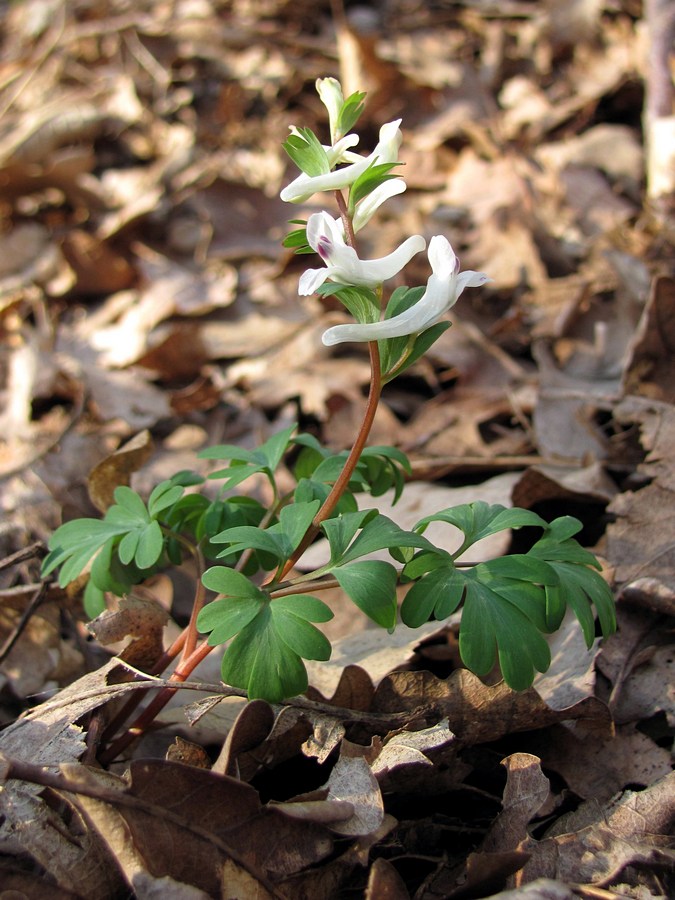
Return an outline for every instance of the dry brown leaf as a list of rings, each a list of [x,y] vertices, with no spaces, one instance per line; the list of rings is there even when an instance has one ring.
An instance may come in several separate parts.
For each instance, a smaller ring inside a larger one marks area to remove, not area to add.
[[[365,671],[372,681],[376,683],[395,667],[405,664],[412,656],[416,647],[424,638],[441,630],[441,623],[431,622],[417,629],[413,629],[403,625],[398,625],[394,633],[384,642],[382,632],[378,629],[369,629],[334,642],[330,661],[319,664],[309,660],[306,665],[309,675],[310,684],[325,697],[331,696],[337,689],[343,670],[350,665],[357,665]]]
[[[518,693],[513,691],[504,683],[488,686],[467,670],[458,670],[447,680],[442,680],[427,672],[395,672],[385,677],[376,690],[373,706],[374,711],[389,712],[404,709],[415,711],[416,715],[447,717],[450,728],[462,746],[496,740],[505,734],[544,727],[559,721],[590,718],[603,722],[609,720],[605,705],[590,697],[566,709],[556,710],[549,708],[533,689]]]
[[[607,510],[617,518],[608,526],[606,555],[608,562],[615,567],[616,582],[625,588],[637,579],[647,576],[656,581],[654,593],[658,592],[658,583],[672,593],[675,588],[675,540],[673,536],[673,492],[675,488],[675,467],[672,460],[672,448],[675,437],[675,413],[670,405],[638,398],[627,398],[615,410],[615,417],[621,424],[636,423],[640,426],[642,446],[649,453],[637,471],[651,482],[640,490],[623,492],[615,498]]]
[[[533,687],[549,708],[556,710],[567,709],[582,701],[595,696],[596,681],[594,668],[600,641],[596,640],[589,649],[586,644],[578,619],[569,609],[559,629],[547,638],[551,652],[551,665],[546,672],[536,674]]]
[[[344,836],[361,836],[375,833],[382,824],[384,817],[384,804],[378,783],[370,767],[364,758],[357,756],[352,757],[341,754],[326,784],[328,791],[327,799],[345,802],[353,805],[353,813],[349,820],[331,823],[331,830]]]
[[[562,818],[554,825],[553,833],[531,848],[531,857],[518,876],[518,884],[522,885],[537,878],[555,878],[563,882],[604,885],[611,884],[625,867],[633,865],[672,864],[674,855],[668,838],[675,814],[675,774],[671,773],[640,792],[626,791],[622,796],[602,807],[594,803],[586,804],[578,811]]]
[[[241,711],[232,725],[220,754],[213,766],[214,772],[235,777],[240,777],[238,761],[238,756],[257,747],[264,742],[273,728],[275,717],[271,706],[263,700],[252,700]]]
[[[624,373],[624,389],[626,394],[635,394],[672,404],[675,400],[675,365],[672,360],[675,349],[675,279],[667,277],[660,277],[655,279],[634,339],[630,359]]]
[[[365,900],[409,900],[410,896],[403,880],[393,865],[385,859],[380,857],[375,860],[369,871],[368,883],[366,889]]]
[[[128,636],[133,638],[119,654],[119,658],[137,668],[148,670],[159,658],[163,652],[164,630],[170,616],[149,591],[144,591],[139,585],[127,596],[118,599],[116,608],[106,610],[88,624],[88,628],[100,643],[104,645],[116,644]]]
[[[501,761],[507,772],[507,781],[502,799],[503,809],[492,825],[481,848],[481,852],[503,852],[520,849],[527,850],[530,844],[528,825],[548,799],[550,792],[550,781],[542,774],[539,758],[528,753],[515,753]]]
[[[541,878],[521,887],[511,890],[506,890],[486,898],[484,900],[577,900],[579,895],[571,888],[557,881],[545,878]]]
[[[443,719],[435,725],[415,731],[404,730],[393,734],[385,738],[383,747],[370,766],[376,777],[384,794],[399,796],[411,795],[424,796],[439,790],[450,762],[454,756],[456,737],[449,729],[447,720]],[[438,762],[442,762],[442,768],[436,768]]]
[[[69,766],[62,770],[71,781],[76,802],[119,861],[130,887],[138,872],[157,870],[218,897],[223,864],[228,858],[269,891],[272,881],[289,875],[317,862],[330,852],[332,842],[319,826],[287,818],[275,807],[262,807],[256,791],[244,783],[203,770],[167,761],[132,761],[128,783],[81,767]],[[270,829],[276,840],[269,842]]]
[[[671,754],[633,726],[619,726],[611,737],[604,739],[592,728],[587,733],[582,724],[556,726],[550,730],[550,738],[539,752],[545,767],[562,775],[570,789],[583,799],[595,799],[599,802],[605,802],[628,785],[648,785],[669,773],[672,767]]]
[[[528,857],[527,853],[520,851],[505,851],[492,853],[474,852],[469,854],[465,862],[450,868],[446,864],[442,865],[426,887],[426,896],[431,900],[461,900],[479,895],[488,890],[493,890],[505,882],[508,876],[521,869]]]
[[[105,513],[114,501],[113,495],[116,488],[121,485],[129,486],[131,475],[145,464],[153,453],[154,445],[149,430],[143,430],[126,442],[117,450],[99,462],[89,474],[87,481],[88,492],[92,501],[99,511]]]

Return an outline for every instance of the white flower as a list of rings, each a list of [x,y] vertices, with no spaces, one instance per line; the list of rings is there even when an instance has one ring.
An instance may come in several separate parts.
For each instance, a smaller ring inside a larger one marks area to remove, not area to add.
[[[340,113],[344,104],[344,99],[342,89],[339,81],[332,77],[325,77],[316,80],[316,89],[322,102],[328,111],[331,136],[331,142],[335,145],[337,136],[337,126]]]
[[[348,341],[371,341],[417,334],[436,324],[455,303],[465,288],[481,286],[490,280],[484,273],[472,271],[459,272],[459,261],[446,238],[438,234],[429,240],[428,257],[433,273],[428,280],[425,292],[418,302],[397,316],[376,323],[339,325],[328,329],[322,336],[323,344],[329,346]]]
[[[397,274],[410,260],[417,253],[425,249],[426,243],[421,235],[412,236],[405,241],[393,252],[382,258],[370,260],[361,260],[354,248],[346,244],[341,221],[334,218],[324,211],[311,215],[307,224],[307,239],[309,244],[319,255],[326,265],[323,269],[309,269],[302,274],[299,284],[299,294],[303,296],[310,295],[329,278],[342,284],[374,287]]]
[[[357,233],[366,225],[376,211],[386,200],[395,195],[403,193],[408,188],[402,178],[393,178],[381,184],[359,202],[356,207],[352,222],[354,232]]]
[[[350,186],[370,165],[396,162],[402,138],[400,130],[400,119],[382,125],[380,130],[378,144],[368,157],[359,157],[354,154],[345,152],[344,148],[354,145],[353,136],[348,135],[335,145],[342,147],[341,158],[357,159],[350,164],[325,174],[312,176],[302,173],[281,192],[281,199],[286,202],[300,203],[304,202],[317,192],[339,190]]]

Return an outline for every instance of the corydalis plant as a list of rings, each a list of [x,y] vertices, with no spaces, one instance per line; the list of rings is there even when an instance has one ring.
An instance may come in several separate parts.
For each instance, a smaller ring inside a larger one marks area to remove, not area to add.
[[[205,479],[193,472],[181,472],[156,487],[146,502],[129,487],[119,486],[103,519],[80,519],[60,526],[51,538],[43,573],[59,569],[59,581],[64,586],[88,572],[84,606],[91,615],[101,612],[109,595],[122,596],[157,571],[192,558],[201,573],[189,625],[151,670],[157,674],[179,655],[171,681],[183,681],[214,646],[226,645],[222,665],[223,681],[254,696],[277,702],[307,690],[306,660],[326,660],[332,647],[319,628],[333,613],[318,595],[338,585],[377,625],[393,631],[399,617],[412,628],[432,619],[443,620],[461,608],[459,648],[465,666],[484,676],[498,663],[507,683],[516,690],[525,688],[551,664],[546,635],[558,628],[568,607],[576,614],[589,647],[595,638],[596,615],[604,635],[615,629],[612,593],[598,572],[599,562],[573,538],[582,527],[576,519],[564,516],[549,524],[533,512],[477,502],[436,512],[406,531],[378,511],[371,499],[391,490],[397,501],[411,466],[401,450],[366,443],[384,385],[414,363],[450,325],[444,318],[466,288],[483,286],[489,279],[484,273],[460,270],[457,258],[444,235],[431,235],[427,252],[431,271],[425,286],[396,288],[387,298],[387,283],[427,244],[421,234],[409,237],[382,259],[361,259],[354,236],[388,199],[406,189],[397,168],[401,121],[383,124],[375,150],[365,156],[353,152],[360,139],[351,131],[363,109],[363,93],[344,99],[338,81],[327,77],[316,85],[329,114],[330,144],[324,145],[309,128],[293,128],[284,148],[301,172],[281,193],[282,199],[300,204],[315,194],[328,191],[339,215],[322,210],[299,222],[284,244],[300,253],[317,252],[322,265],[302,273],[298,292],[336,296],[355,321],[329,328],[322,337],[326,346],[352,340],[368,342],[372,373],[365,415],[350,452],[332,453],[313,436],[287,427],[252,451],[228,444],[209,448],[199,455],[224,463],[208,476],[220,486],[215,499],[200,490]],[[540,535],[529,551],[471,565],[462,562],[467,549],[491,534],[525,526],[538,529]],[[158,713],[173,691],[165,688],[105,750],[105,759],[113,758]],[[435,520],[459,531],[463,541],[455,553],[435,546],[423,533]],[[296,564],[318,535],[326,539],[330,554],[327,563],[299,575]],[[273,499],[268,507],[239,489],[252,475],[268,479]],[[283,489],[276,473],[284,461],[295,479]],[[132,700],[110,729],[110,736],[131,715]],[[399,611],[397,588],[403,584],[408,589]],[[388,550],[389,560],[372,559],[372,553]]]

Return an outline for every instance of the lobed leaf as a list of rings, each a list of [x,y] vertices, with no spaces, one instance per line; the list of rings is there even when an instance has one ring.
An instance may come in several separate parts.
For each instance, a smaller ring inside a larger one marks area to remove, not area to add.
[[[464,539],[460,547],[453,556],[457,560],[471,545],[488,536],[510,528],[519,528],[525,526],[536,526],[547,529],[547,523],[542,518],[532,511],[519,508],[507,508],[499,504],[490,505],[483,501],[477,501],[473,503],[456,506],[425,517],[414,526],[414,530],[423,532],[432,521],[442,521],[453,525],[464,533]]]
[[[333,570],[334,576],[353,602],[370,618],[377,624],[389,630],[394,630],[396,620],[397,600],[396,593],[397,573],[392,565],[383,561],[358,561],[345,566],[338,567]]]

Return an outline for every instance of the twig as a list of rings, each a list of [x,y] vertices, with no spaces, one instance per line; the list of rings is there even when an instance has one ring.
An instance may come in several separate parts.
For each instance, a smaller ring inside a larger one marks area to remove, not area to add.
[[[11,651],[25,629],[30,619],[43,601],[46,591],[46,583],[43,582],[25,609],[19,621],[0,649],[0,664],[4,661]]]
[[[45,553],[45,546],[43,542],[39,541],[6,557],[0,561],[0,572],[14,565]]]
[[[5,780],[13,779],[40,785],[62,792],[89,797],[116,806],[120,806],[139,811],[152,817],[157,815],[158,809],[157,805],[131,794],[124,790],[115,790],[97,783],[87,769],[81,767],[81,775],[73,777],[65,772],[54,772],[46,768],[0,754],[0,770]],[[240,853],[212,832],[188,820],[168,807],[161,807],[162,819],[194,834],[217,848],[264,887],[271,895],[279,900],[286,900],[285,895],[279,892],[267,876],[242,857]]]

